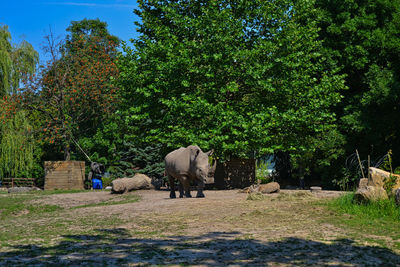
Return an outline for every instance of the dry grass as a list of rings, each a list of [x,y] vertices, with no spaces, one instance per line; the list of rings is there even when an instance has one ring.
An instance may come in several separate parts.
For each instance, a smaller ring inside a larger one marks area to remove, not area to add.
[[[366,233],[348,225],[342,227],[343,216],[323,205],[326,201],[319,196],[305,191],[285,191],[278,194],[263,195],[255,194],[239,194],[234,191],[206,191],[206,199],[168,199],[169,193],[164,191],[141,191],[136,193],[142,198],[139,202],[119,203],[111,196],[103,194],[77,194],[41,197],[40,203],[46,205],[58,199],[68,203],[63,209],[50,212],[45,218],[39,214],[24,214],[0,221],[0,260],[9,266],[22,261],[28,264],[73,265],[85,264],[94,265],[219,265],[269,265],[273,266],[310,265],[316,266],[335,265],[362,265],[366,262],[372,265],[383,265],[400,264],[399,249],[390,232],[374,233]],[[98,204],[99,199],[116,204],[104,206]],[[85,204],[85,208],[75,208]]]

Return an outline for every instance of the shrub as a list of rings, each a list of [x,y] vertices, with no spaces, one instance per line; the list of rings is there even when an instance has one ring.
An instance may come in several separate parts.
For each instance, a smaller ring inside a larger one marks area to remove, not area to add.
[[[158,183],[163,179],[164,167],[164,163],[161,150],[162,147],[161,144],[157,144],[144,146],[138,146],[131,142],[124,142],[124,150],[119,153],[121,159],[118,165],[113,166],[113,173],[118,177],[127,177],[132,176],[137,173],[141,173],[146,175],[152,178],[154,183],[155,181]]]
[[[349,193],[343,195],[340,197],[329,202],[329,206],[334,209],[342,213],[355,215],[361,218],[366,219],[377,219],[384,218],[395,221],[400,221],[400,208],[396,206],[395,201],[393,198],[365,203],[361,204],[357,204],[354,199],[354,193]]]

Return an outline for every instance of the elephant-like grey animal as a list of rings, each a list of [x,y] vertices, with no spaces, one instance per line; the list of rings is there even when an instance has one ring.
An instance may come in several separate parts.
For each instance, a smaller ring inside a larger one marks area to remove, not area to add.
[[[209,157],[213,154],[213,149],[205,153],[197,146],[192,145],[185,148],[182,147],[169,153],[165,158],[165,172],[168,177],[171,190],[170,194],[170,198],[176,198],[175,191],[175,186],[174,179],[177,179],[180,183],[179,190],[180,194],[179,198],[183,198],[185,192],[185,197],[191,197],[190,190],[190,181],[197,181],[197,189],[198,189],[196,197],[204,197],[203,191],[205,183],[208,177],[213,177],[216,169],[216,160],[212,167],[209,165]]]

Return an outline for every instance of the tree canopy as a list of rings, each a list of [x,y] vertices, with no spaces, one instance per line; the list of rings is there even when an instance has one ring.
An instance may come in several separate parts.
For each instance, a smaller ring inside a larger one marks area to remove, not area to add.
[[[33,174],[36,156],[39,152],[37,145],[33,138],[33,128],[24,111],[18,110],[17,106],[20,99],[17,94],[19,86],[22,80],[35,72],[39,57],[38,53],[33,49],[32,45],[23,40],[20,44],[13,44],[11,41],[11,35],[6,24],[0,27],[0,125],[0,178],[9,177],[14,177],[29,176]]]
[[[0,25],[0,97],[11,93],[15,93],[18,88],[22,78],[25,78],[35,72],[39,58],[39,54],[34,49],[30,43],[23,41],[19,44],[13,44],[11,41],[11,36],[7,25]]]
[[[93,134],[103,118],[113,110],[113,104],[116,100],[116,90],[112,80],[117,78],[118,72],[115,62],[116,47],[117,43],[112,42],[112,37],[106,39],[108,32],[101,28],[107,25],[103,23],[93,24],[95,28],[90,31],[91,24],[87,26],[90,20],[84,20],[83,23],[85,31],[81,31],[79,22],[74,22],[71,30],[72,34],[67,43],[62,41],[58,43],[53,40],[53,36],[48,36],[48,51],[50,51],[50,60],[40,71],[40,73],[26,84],[24,95],[26,108],[40,112],[44,117],[44,124],[42,128],[45,141],[51,144],[61,145],[64,152],[64,159],[69,160],[71,144],[79,137],[89,133]],[[100,26],[102,35],[97,34]]]
[[[376,156],[385,154],[389,149],[394,149],[394,154],[399,155],[400,142],[397,121],[399,116],[400,80],[400,1],[396,0],[359,1],[355,0],[343,1],[332,0],[328,1],[316,0],[316,7],[320,12],[318,27],[320,27],[319,38],[323,41],[323,45],[326,50],[326,55],[332,63],[340,68],[340,73],[346,75],[345,82],[349,89],[342,93],[344,98],[334,111],[338,114],[340,121],[340,128],[347,141],[347,154],[353,153],[358,148],[362,153]],[[395,156],[399,162],[400,158]]]
[[[140,10],[135,11],[142,21],[137,24],[140,37],[134,41],[135,49],[125,48],[126,55],[121,56],[119,61],[121,90],[126,103],[126,119],[131,126],[133,136],[139,136],[143,142],[162,142],[170,149],[189,144],[197,144],[205,148],[214,148],[221,156],[250,157],[279,149],[291,151],[303,151],[311,149],[305,141],[314,136],[328,132],[335,126],[335,116],[329,109],[340,101],[340,92],[344,87],[343,77],[337,74],[335,69],[328,69],[321,51],[321,43],[318,39],[318,29],[316,23],[308,16],[315,11],[310,1],[250,1],[181,1],[177,2],[139,1]]]

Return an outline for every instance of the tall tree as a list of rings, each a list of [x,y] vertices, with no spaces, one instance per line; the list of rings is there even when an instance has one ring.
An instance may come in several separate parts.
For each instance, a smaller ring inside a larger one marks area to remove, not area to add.
[[[304,14],[316,12],[311,1],[191,1],[169,1],[141,0],[136,14],[142,19],[137,25],[140,37],[134,41],[135,49],[125,48],[125,54],[119,59],[121,92],[126,100],[125,120],[130,126],[131,136],[126,138],[145,143],[161,142],[170,149],[189,144],[197,144],[205,148],[215,148],[221,157],[249,157],[274,151],[279,149],[299,153],[314,149],[307,141],[314,136],[321,136],[335,128],[335,117],[329,109],[340,100],[339,91],[344,88],[342,76],[336,74],[334,69],[327,68],[325,60],[321,53],[321,43],[317,38],[318,29],[316,23]]]
[[[334,65],[340,66],[342,74],[346,75],[345,81],[349,90],[344,92],[344,98],[336,110],[340,118],[341,131],[345,134],[347,145],[347,154],[352,154],[357,147],[363,155],[371,154],[375,156],[382,155],[392,148],[394,153],[400,156],[400,133],[397,124],[399,115],[400,87],[400,1],[376,0],[361,1],[357,0],[342,1],[332,0],[327,1],[317,0],[315,5],[321,12],[320,20],[318,25],[321,29],[319,34],[328,57]],[[396,162],[400,165],[400,157],[395,156]]]
[[[66,29],[68,33],[66,41],[66,48],[72,50],[75,48],[72,44],[79,40],[88,40],[91,38],[96,37],[98,45],[108,46],[109,41],[118,45],[120,41],[116,36],[110,34],[107,29],[107,23],[99,20],[100,19],[86,19],[86,18],[80,21],[72,21],[70,26]]]
[[[33,128],[27,117],[23,111],[19,111],[9,118],[5,119],[0,126],[1,135],[0,136],[0,178],[13,177],[32,177],[35,163],[35,153],[37,153],[37,144],[33,137]],[[0,104],[3,104],[0,100]]]
[[[39,59],[39,55],[29,43],[23,40],[20,44],[13,44],[11,41],[11,36],[7,25],[0,25],[0,97],[11,93],[15,93],[19,87],[22,78],[26,78],[26,76],[34,73]]]
[[[0,178],[11,177],[32,177],[34,166],[36,162],[35,152],[36,154],[38,147],[33,137],[33,133],[32,126],[24,111],[17,108],[20,97],[18,94],[18,90],[21,80],[35,72],[39,57],[38,54],[28,42],[23,41],[19,44],[13,44],[11,41],[11,35],[6,24],[0,27],[0,123]]]
[[[118,72],[115,62],[115,58],[117,43],[110,41],[105,42],[103,38],[89,31],[88,35],[82,34],[69,38],[67,43],[63,42],[59,43],[55,42],[51,35],[47,37],[51,59],[35,79],[30,80],[25,89],[25,103],[27,107],[41,112],[45,117],[45,125],[42,129],[46,136],[44,141],[62,146],[65,161],[70,159],[71,146],[75,140],[91,131],[93,133],[106,114],[111,113],[115,101],[116,89],[112,81],[117,78]]]

